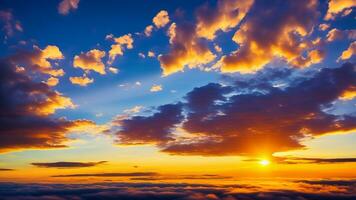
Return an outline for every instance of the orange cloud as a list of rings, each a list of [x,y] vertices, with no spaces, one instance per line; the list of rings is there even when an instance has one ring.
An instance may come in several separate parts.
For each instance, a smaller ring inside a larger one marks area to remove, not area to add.
[[[353,42],[352,42],[348,48],[344,51],[343,51],[341,55],[338,59],[339,60],[346,60],[350,58],[354,55],[356,54],[356,41],[355,41]]]
[[[53,148],[66,147],[65,142],[70,140],[65,134],[79,129],[84,130],[84,126],[94,126],[93,122],[86,120],[77,120],[71,121],[64,118],[59,118],[52,115],[59,109],[74,108],[75,106],[71,99],[52,89],[49,85],[52,80],[42,80],[44,72],[42,66],[49,66],[45,59],[54,59],[63,57],[59,53],[56,48],[49,47],[45,50],[41,50],[36,47],[33,52],[20,52],[14,55],[0,60],[1,67],[0,70],[0,98],[3,102],[0,106],[0,124],[2,125],[0,129],[0,152],[31,148]],[[34,66],[34,62],[39,63]],[[52,78],[54,83],[56,78]],[[21,64],[21,68],[17,66]],[[40,63],[42,67],[38,67]]]
[[[131,35],[132,34],[127,34],[120,37],[116,38],[115,39],[113,35],[109,35],[105,38],[109,39],[113,39],[115,42],[115,44],[111,45],[111,49],[109,52],[109,59],[108,64],[112,64],[117,56],[119,55],[121,56],[123,55],[123,51],[125,47],[128,49],[132,49],[133,47],[133,43],[134,41]]]
[[[244,17],[249,10],[254,1],[255,0],[247,0],[243,1],[235,0],[222,0],[217,2],[217,8],[215,9],[209,8],[207,4],[199,8],[197,12],[197,36],[206,38],[210,40],[214,39],[217,31],[220,30],[225,32],[237,26]]]
[[[89,84],[94,82],[94,79],[91,79],[84,75],[85,76],[79,77],[70,77],[69,79],[72,84],[74,84],[82,86],[87,86]]]
[[[147,53],[148,57],[152,57],[150,58],[155,57],[155,53],[152,51],[148,51],[148,55]]]
[[[74,58],[73,66],[77,68],[81,68],[82,69],[86,72],[93,71],[97,72],[100,74],[106,74],[105,70],[105,66],[103,62],[102,63],[102,59],[105,55],[105,53],[106,52],[95,49],[94,49],[84,53],[83,52],[79,55],[76,55]]]
[[[162,85],[153,85],[150,90],[152,92],[157,92],[163,90]]]
[[[292,61],[302,54],[306,50],[310,47],[310,43],[307,38],[313,27],[318,15],[317,6],[318,2],[315,0],[303,0],[299,1],[287,1],[259,2],[254,4],[250,10],[251,14],[241,26],[239,30],[234,34],[233,39],[239,46],[238,50],[227,56],[223,56],[220,62],[222,72],[232,72],[249,73],[254,72],[262,68],[276,57],[282,58],[288,62]],[[283,5],[283,11],[279,8]]]
[[[57,85],[59,83],[59,79],[54,77],[50,77],[46,82],[47,85],[52,87]]]
[[[330,28],[330,24],[326,24],[324,23],[319,25],[319,29],[322,31],[324,31]]]
[[[190,68],[198,67],[209,63],[214,60],[216,56],[210,51],[206,43],[205,43],[198,38],[195,32],[195,27],[191,24],[183,24],[179,25],[172,23],[169,29],[168,34],[170,38],[171,48],[170,52],[168,54],[160,55],[158,58],[160,62],[163,71],[163,75],[166,76],[176,72],[181,71],[187,66]]]
[[[347,100],[351,100],[355,98],[356,96],[356,86],[352,86],[348,88],[341,94],[342,95],[338,98],[345,101]]]
[[[30,62],[33,68],[34,67],[38,69],[35,69],[42,72],[40,73],[48,74],[55,77],[62,76],[65,74],[63,69],[53,69],[53,67],[50,61],[65,59],[62,53],[58,47],[54,45],[48,45],[45,49],[41,50],[38,46],[34,46],[34,51],[26,55],[26,61],[24,62]]]
[[[328,4],[328,10],[325,17],[325,20],[331,20],[335,19],[338,15],[342,14],[344,16],[350,14],[350,10],[354,7],[356,6],[356,0],[330,0]]]
[[[313,51],[308,52],[306,56],[307,57],[300,56],[290,62],[291,65],[298,67],[307,67],[313,64],[315,64],[319,63],[324,59],[325,55],[326,54],[322,51],[320,50],[311,50]]]
[[[168,12],[164,10],[161,10],[153,19],[152,21],[153,23],[157,28],[161,28],[165,26],[169,23],[170,19],[169,18]]]
[[[150,37],[152,33],[154,27],[151,25],[150,25],[146,27],[144,31],[145,35],[148,37]]]
[[[67,15],[71,10],[76,10],[78,7],[78,3],[79,5],[80,0],[62,0],[58,6],[58,12],[63,15]]]

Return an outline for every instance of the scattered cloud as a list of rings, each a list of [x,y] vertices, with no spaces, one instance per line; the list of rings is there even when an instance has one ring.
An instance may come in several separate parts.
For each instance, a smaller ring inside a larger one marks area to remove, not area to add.
[[[59,79],[55,77],[51,77],[48,79],[47,80],[45,83],[49,86],[53,87],[57,85],[59,83]]]
[[[150,37],[152,33],[154,27],[152,26],[154,25],[150,25],[146,27],[144,31],[144,34],[148,37]]]
[[[78,3],[79,5],[80,0],[62,0],[58,6],[58,12],[63,15],[65,15],[69,14],[70,11],[73,11],[77,9],[78,7]]]
[[[107,34],[106,39],[114,40],[115,44],[111,45],[111,48],[109,52],[109,59],[108,64],[112,64],[117,56],[122,56],[125,48],[130,49],[134,48],[133,47],[133,43],[134,41],[131,35],[132,34],[127,34],[120,37],[115,38],[113,35],[108,35]]]
[[[73,66],[76,68],[80,68],[84,70],[87,74],[90,71],[94,71],[100,74],[106,74],[105,70],[105,66],[103,62],[102,63],[102,58],[106,55],[104,51],[101,51],[97,49],[93,49],[85,53],[83,52],[80,54],[75,56],[74,59]]]
[[[74,77],[70,77],[69,79],[72,84],[83,86],[87,86],[89,84],[94,82],[94,79],[92,79],[88,78],[85,74],[84,76]]]
[[[148,57],[154,58],[152,57],[155,57],[155,53],[152,51],[148,51],[148,55],[147,53]]]
[[[341,55],[338,59],[338,61],[341,60],[345,60],[349,59],[356,54],[356,41],[355,41],[353,42],[352,42],[348,48],[344,51],[343,51]]]
[[[134,114],[140,112],[143,107],[144,106],[135,106],[132,108],[124,110],[124,113],[130,114]]]
[[[106,161],[99,161],[97,162],[47,162],[40,162],[32,163],[30,164],[37,167],[48,168],[76,168],[91,167],[99,165],[106,163],[108,162]]]
[[[141,58],[145,58],[146,57],[145,54],[144,55],[141,51],[139,54],[138,52],[138,56]]]
[[[151,92],[155,92],[162,91],[163,90],[162,85],[153,85],[150,90]]]
[[[108,70],[112,73],[117,74],[119,71],[119,69],[115,67],[109,67]]]
[[[330,28],[330,24],[322,23],[324,24],[320,24],[319,26],[319,30],[324,31],[328,30]]]
[[[356,1],[354,0],[329,0],[328,5],[328,9],[324,19],[327,20],[333,20],[338,16],[340,15],[345,16],[349,14],[352,10],[352,8],[356,6]]]
[[[7,37],[9,37],[13,36],[15,32],[23,32],[23,28],[20,21],[14,19],[14,18],[13,14],[11,10],[0,10],[0,21],[3,25],[2,28],[5,33]]]
[[[157,28],[161,28],[165,26],[169,23],[170,19],[169,18],[168,12],[164,10],[161,10],[153,19],[152,21],[153,23]]]

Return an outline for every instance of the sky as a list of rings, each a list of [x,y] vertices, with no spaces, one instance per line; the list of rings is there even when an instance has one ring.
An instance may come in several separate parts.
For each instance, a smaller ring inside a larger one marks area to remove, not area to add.
[[[355,197],[356,139],[356,43],[355,0],[196,0],[192,1],[166,0],[107,0],[103,1],[75,0],[0,0],[0,196],[12,199],[68,198],[89,199],[113,197],[124,199],[273,199],[283,196],[287,199],[297,195],[302,199],[346,199]]]

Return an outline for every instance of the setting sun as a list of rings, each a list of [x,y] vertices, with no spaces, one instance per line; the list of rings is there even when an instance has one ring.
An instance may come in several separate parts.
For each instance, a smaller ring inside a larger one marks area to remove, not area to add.
[[[265,159],[261,160],[260,160],[259,164],[263,166],[266,166],[270,164],[270,161]]]

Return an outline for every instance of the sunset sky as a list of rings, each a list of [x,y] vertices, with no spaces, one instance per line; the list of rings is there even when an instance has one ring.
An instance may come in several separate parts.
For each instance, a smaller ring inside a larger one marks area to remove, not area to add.
[[[63,195],[67,190],[98,189],[107,192],[120,190],[121,199],[225,199],[276,199],[272,195],[294,198],[284,188],[299,192],[301,199],[322,199],[332,193],[338,193],[332,199],[356,197],[356,14],[356,0],[120,0],[95,1],[91,0],[0,0],[0,195],[12,199],[26,199],[31,195],[25,192],[20,195],[15,191],[57,190],[51,195],[69,199]],[[167,195],[188,188],[189,192],[174,197]],[[78,195],[83,199],[96,198],[85,196]],[[36,199],[44,196],[38,191]],[[241,185],[231,189],[231,184]],[[265,192],[261,197],[256,191]]]

